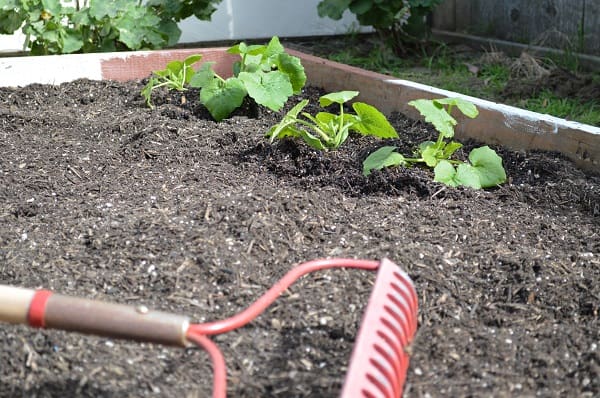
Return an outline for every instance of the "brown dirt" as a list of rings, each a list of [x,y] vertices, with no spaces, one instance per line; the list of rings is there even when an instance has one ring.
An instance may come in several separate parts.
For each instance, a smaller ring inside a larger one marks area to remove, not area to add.
[[[521,77],[512,78],[507,84],[502,94],[508,98],[521,98],[534,96],[543,91],[550,91],[559,98],[576,98],[582,102],[593,101],[600,101],[600,84],[594,82],[591,76],[584,75],[580,76],[563,68],[556,67],[549,70],[547,74],[535,78]]]
[[[431,172],[417,168],[384,170],[366,178],[361,175],[361,160],[381,142],[354,136],[338,152],[318,153],[297,142],[287,141],[270,145],[261,134],[282,115],[259,108],[259,118],[237,117],[215,124],[195,102],[191,91],[184,106],[176,96],[162,94],[154,111],[146,108],[139,94],[142,84],[79,81],[54,87],[37,85],[14,89],[0,89],[0,283],[31,288],[45,287],[66,294],[130,304],[139,304],[192,316],[196,321],[223,318],[243,308],[298,262],[328,256],[393,259],[414,278],[420,301],[419,325],[405,396],[597,396],[600,392],[599,324],[600,282],[600,177],[581,171],[556,154],[511,152],[500,148],[510,180],[505,186],[487,191],[448,188],[432,182]],[[233,397],[332,397],[339,393],[356,333],[375,275],[365,272],[339,270],[306,277],[281,298],[270,311],[245,328],[217,337],[229,367],[229,395]],[[211,395],[211,369],[207,356],[199,350],[172,348],[0,324],[0,397],[202,397]],[[403,137],[395,142],[405,151],[433,134],[427,127],[394,114],[392,121]],[[316,89],[307,89],[301,96],[316,96]]]

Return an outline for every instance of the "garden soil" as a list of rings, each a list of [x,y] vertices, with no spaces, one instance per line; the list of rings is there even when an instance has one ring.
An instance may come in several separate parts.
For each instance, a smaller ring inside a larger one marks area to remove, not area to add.
[[[383,170],[364,178],[360,162],[383,142],[353,135],[340,150],[320,153],[297,141],[267,142],[262,134],[284,114],[259,108],[256,119],[241,112],[220,123],[212,121],[193,92],[155,95],[155,109],[148,109],[139,94],[144,82],[120,83],[81,81],[54,86],[35,85],[0,89],[0,283],[29,288],[47,288],[65,294],[153,308],[191,316],[196,321],[218,320],[242,310],[290,269],[303,261],[326,257],[390,258],[413,278],[420,302],[418,333],[410,349],[412,356],[405,392],[406,397],[532,396],[591,397],[600,395],[600,176],[582,171],[556,153],[514,152],[499,148],[509,179],[505,185],[485,191],[446,187],[432,181],[432,172],[420,168]],[[331,270],[309,275],[293,286],[262,316],[242,329],[216,337],[228,364],[228,393],[232,397],[337,397],[346,374],[353,343],[376,275],[363,270]],[[0,397],[210,397],[212,372],[208,356],[200,350],[167,347],[9,325],[0,325]],[[391,141],[406,153],[435,133],[427,126],[397,114],[390,117],[401,138]],[[319,90],[308,87],[290,106],[302,98],[312,98],[313,112]],[[468,142],[462,156],[477,143]]]

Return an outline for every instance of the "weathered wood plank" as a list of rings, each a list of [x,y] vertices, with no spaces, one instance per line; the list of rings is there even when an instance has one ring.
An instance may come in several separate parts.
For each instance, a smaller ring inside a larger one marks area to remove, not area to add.
[[[447,15],[451,12],[447,8],[455,5],[455,31],[462,32],[466,31],[476,34],[514,42],[553,47],[569,51],[600,55],[600,3],[596,0],[455,0],[444,4],[443,12]],[[444,20],[440,18],[434,18],[434,22]],[[435,28],[444,29],[436,24]],[[583,25],[583,36],[580,34]]]
[[[456,8],[456,0],[447,0],[441,4],[437,7],[436,11],[433,16],[433,23],[436,28],[449,31],[454,31],[456,28],[456,16],[455,12]]]
[[[590,54],[600,55],[600,1],[596,0],[587,0],[585,3],[585,18],[584,29],[585,47],[582,52]]]

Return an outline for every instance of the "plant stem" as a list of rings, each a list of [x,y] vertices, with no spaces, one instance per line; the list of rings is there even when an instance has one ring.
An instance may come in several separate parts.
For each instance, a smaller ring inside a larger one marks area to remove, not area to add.
[[[310,128],[314,131],[319,135],[321,139],[327,143],[331,143],[331,137],[324,132],[320,129],[316,125],[301,119],[294,120],[298,123]]]

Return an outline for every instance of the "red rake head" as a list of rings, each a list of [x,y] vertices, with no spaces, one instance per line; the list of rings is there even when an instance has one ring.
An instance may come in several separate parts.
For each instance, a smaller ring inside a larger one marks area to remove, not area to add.
[[[341,398],[396,398],[401,396],[409,363],[409,355],[407,348],[414,336],[417,326],[417,299],[414,287],[408,275],[390,261],[384,258],[379,268],[376,282],[367,306],[355,344]]]
[[[323,259],[306,262],[291,270],[245,310],[226,319],[200,324],[190,324],[188,317],[149,310],[143,306],[134,307],[60,295],[47,291],[36,291],[0,285],[0,322],[21,323],[36,327],[45,327],[112,337],[172,345],[186,346],[188,341],[193,342],[207,350],[211,356],[215,370],[213,396],[221,398],[226,396],[226,371],[224,358],[218,348],[207,336],[228,332],[243,326],[258,316],[284,291],[300,277],[310,272],[339,267],[378,270],[378,274],[355,345],[341,398],[396,398],[401,395],[409,360],[406,348],[410,343],[416,330],[417,298],[410,278],[389,260],[375,261],[351,259]]]

